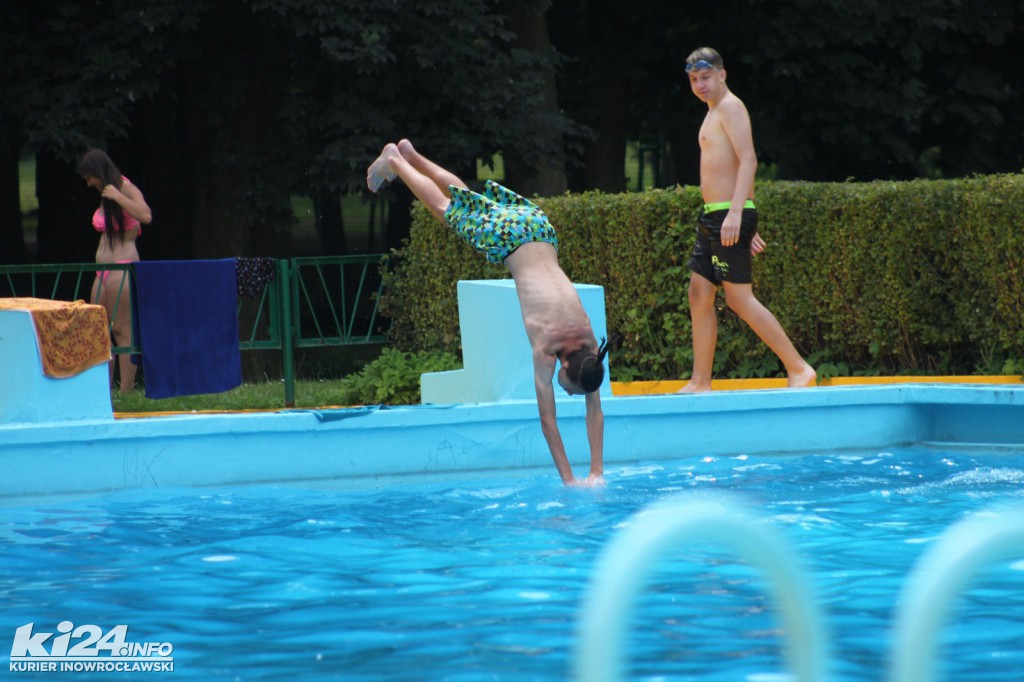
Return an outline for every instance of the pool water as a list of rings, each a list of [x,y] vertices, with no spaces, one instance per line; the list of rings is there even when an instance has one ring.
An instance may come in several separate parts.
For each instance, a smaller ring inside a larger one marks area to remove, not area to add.
[[[62,620],[108,629],[126,623],[129,641],[173,644],[174,680],[568,680],[575,650],[578,612],[598,554],[611,535],[647,504],[685,490],[701,496],[723,490],[744,497],[766,523],[791,542],[821,603],[832,637],[833,680],[882,680],[887,665],[894,603],[914,562],[943,531],[961,519],[1007,504],[1024,504],[1024,451],[957,452],[912,448],[877,452],[792,457],[772,456],[706,457],[609,468],[603,489],[564,489],[549,470],[511,478],[502,472],[462,483],[409,484],[362,491],[259,486],[207,489],[155,489],[3,509],[0,513],[0,629],[11,643],[17,628],[32,622],[36,631],[53,632]],[[628,649],[630,679],[770,682],[788,679],[781,656],[783,634],[760,573],[729,552],[716,547],[681,547],[658,567],[636,605]],[[1011,680],[1024,666],[1024,554],[1019,559],[988,568],[956,604],[952,625],[942,634],[943,670],[949,680]],[[11,679],[135,679],[123,674],[17,672]]]

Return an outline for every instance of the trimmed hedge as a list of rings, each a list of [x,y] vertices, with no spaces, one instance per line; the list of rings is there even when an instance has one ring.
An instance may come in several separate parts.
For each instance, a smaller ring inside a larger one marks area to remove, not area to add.
[[[849,183],[767,182],[758,186],[759,229],[769,248],[755,259],[754,293],[776,315],[798,348],[824,375],[1024,373],[1024,240],[1016,223],[1024,213],[1024,176],[1015,174],[932,181]],[[559,232],[561,265],[571,280],[604,285],[609,329],[622,333],[625,341],[612,357],[612,375],[617,380],[688,378],[692,362],[687,266],[701,201],[697,188],[681,188],[615,195],[592,192],[537,200]],[[386,274],[382,310],[392,321],[391,340],[399,349],[459,351],[456,283],[460,279],[508,278],[505,268],[490,264],[420,206],[416,206],[410,239],[395,254],[393,269]],[[780,376],[782,368],[770,350],[718,298],[720,326],[714,373],[718,377]]]

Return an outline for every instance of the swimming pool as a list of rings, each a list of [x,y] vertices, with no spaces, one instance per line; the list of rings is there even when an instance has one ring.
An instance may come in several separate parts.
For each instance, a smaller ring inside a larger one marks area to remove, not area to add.
[[[41,423],[0,423],[0,517],[3,521],[0,572],[12,665],[17,654],[53,654],[88,626],[99,642],[150,645],[174,655],[174,674],[191,679],[499,680],[568,679],[582,590],[611,534],[645,504],[683,490],[731,490],[749,497],[779,531],[792,535],[835,623],[838,680],[881,679],[892,598],[915,557],[944,528],[962,516],[1016,498],[1024,441],[1024,390],[1019,387],[895,385],[885,386],[726,392],[695,396],[619,396],[605,401],[607,490],[563,490],[552,469],[533,401],[136,419],[85,416]],[[674,679],[780,680],[779,635],[757,573],[718,548],[695,564],[685,555],[658,569],[667,573],[645,592],[629,662],[643,679],[659,679],[668,664]],[[969,679],[1005,679],[1003,663],[1020,664],[1016,647],[1000,645],[1004,632],[1020,638],[1019,568],[1015,564],[982,585],[998,593],[967,621],[970,644],[948,658],[971,663]],[[582,400],[559,402],[559,416],[569,452],[586,453]],[[58,675],[16,671],[23,680]],[[981,621],[997,623],[979,632],[970,628]]]
[[[126,623],[129,642],[158,642],[173,645],[174,679],[431,680],[568,680],[578,628],[579,606],[600,549],[636,512],[652,502],[685,491],[701,497],[723,491],[743,496],[767,526],[789,539],[813,583],[832,633],[835,680],[882,680],[888,652],[893,600],[912,565],[937,536],[957,520],[1024,499],[1024,447],[916,447],[799,455],[707,455],[610,466],[605,490],[563,489],[547,470],[482,476],[470,482],[430,481],[361,490],[316,489],[301,484],[131,490],[6,508],[0,540],[0,585],[7,634],[29,622],[50,633],[63,621],[109,628]],[[631,620],[630,679],[782,681],[782,636],[759,572],[718,547],[682,547],[658,567]],[[1007,680],[1024,668],[1024,552],[1019,560],[989,568],[957,607],[956,625],[943,634],[948,680]],[[15,679],[70,679],[50,673],[18,672]],[[78,672],[71,679],[112,679]]]

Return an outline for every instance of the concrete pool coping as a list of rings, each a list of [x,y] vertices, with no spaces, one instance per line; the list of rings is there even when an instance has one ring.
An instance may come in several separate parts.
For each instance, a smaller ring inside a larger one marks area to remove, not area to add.
[[[558,483],[539,425],[534,400],[436,406],[374,407],[221,414],[190,414],[134,419],[84,419],[62,422],[0,424],[0,497],[7,502],[50,495],[87,494],[144,487],[303,483],[367,488],[427,476],[435,480],[456,480],[489,471],[550,470],[553,485]],[[690,457],[715,457],[748,454],[807,454],[845,450],[873,450],[914,444],[977,447],[1020,452],[1024,447],[1024,386],[1008,384],[908,383],[811,388],[724,391],[695,395],[619,395],[605,400],[605,466],[609,471],[620,465]],[[576,473],[585,473],[588,454],[584,423],[584,400],[559,401],[559,426]]]

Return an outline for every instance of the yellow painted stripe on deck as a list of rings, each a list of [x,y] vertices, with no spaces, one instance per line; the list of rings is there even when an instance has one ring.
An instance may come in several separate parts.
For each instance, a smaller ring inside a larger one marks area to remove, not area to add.
[[[820,380],[819,386],[879,385],[884,384],[919,383],[986,384],[1022,384],[1022,377],[1015,375],[991,375],[987,376],[906,376],[838,377]],[[659,381],[613,382],[611,386],[613,395],[649,395],[675,393],[688,383],[684,380],[663,380]],[[786,388],[786,381],[783,377],[769,379],[728,379],[712,380],[712,391]]]

